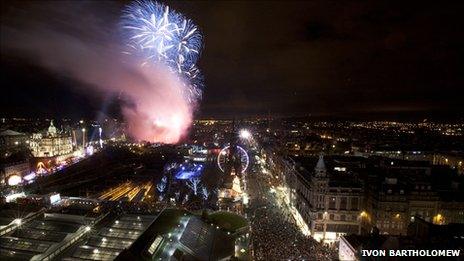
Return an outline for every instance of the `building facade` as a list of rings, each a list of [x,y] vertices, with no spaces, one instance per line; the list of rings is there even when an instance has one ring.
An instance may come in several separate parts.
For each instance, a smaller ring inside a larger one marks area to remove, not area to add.
[[[296,207],[310,228],[311,234],[316,240],[327,242],[336,242],[341,235],[356,233],[355,234],[361,233],[362,213],[361,209],[363,197],[363,190],[361,184],[354,182],[344,182],[335,174],[328,173],[322,154],[313,172],[309,176],[301,173],[297,173],[296,186]]]
[[[463,194],[458,185],[445,187],[441,185],[434,183],[432,178],[428,172],[418,172],[409,168],[407,172],[400,169],[388,170],[385,175],[380,174],[383,169],[372,169],[373,175],[372,180],[369,181],[366,196],[365,214],[368,219],[366,223],[366,231],[375,226],[378,229],[380,234],[393,235],[406,235],[408,224],[413,221],[414,217],[418,217],[426,221],[439,225],[454,223],[464,223],[464,207]]]
[[[4,154],[0,156],[2,156],[6,157],[10,154],[15,151],[21,150],[23,148],[27,147],[29,142],[28,136],[26,134],[18,132],[11,130],[5,130],[0,132],[0,152]]]
[[[46,133],[37,133],[33,134],[31,139],[30,144],[31,151],[34,157],[53,157],[65,155],[73,153],[73,146],[72,139],[71,135],[64,133],[59,133],[56,128],[53,124],[52,120]]]
[[[24,177],[30,174],[31,169],[29,160],[25,160],[23,161],[15,162],[7,164],[3,164],[0,168],[0,184],[16,185],[20,183]]]

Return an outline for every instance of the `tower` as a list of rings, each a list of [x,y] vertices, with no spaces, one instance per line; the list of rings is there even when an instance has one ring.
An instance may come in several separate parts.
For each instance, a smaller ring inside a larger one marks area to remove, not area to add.
[[[229,151],[226,162],[224,170],[225,174],[224,179],[224,186],[227,188],[231,188],[235,176],[241,177],[242,171],[242,166],[239,152],[237,147],[238,145],[238,133],[236,129],[235,122],[235,118],[232,122],[232,126],[231,131],[229,138]]]
[[[314,170],[315,170],[315,176],[323,178],[323,177],[327,177],[327,171],[324,160],[322,152],[319,156],[319,159]]]
[[[325,196],[328,189],[329,179],[327,173],[327,171],[322,153],[321,153],[318,161],[314,169],[314,175],[311,181],[311,196],[310,200],[313,206],[317,209],[325,209]]]

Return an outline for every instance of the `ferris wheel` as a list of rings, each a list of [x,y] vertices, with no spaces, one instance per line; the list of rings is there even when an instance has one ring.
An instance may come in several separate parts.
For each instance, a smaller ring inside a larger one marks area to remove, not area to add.
[[[225,172],[226,164],[228,163],[230,152],[230,145],[227,145],[220,151],[217,158],[217,162],[219,169],[223,172]],[[246,150],[239,146],[235,146],[237,147],[237,151],[238,157],[240,161],[241,167],[241,173],[245,173],[249,165],[249,158],[248,154]]]

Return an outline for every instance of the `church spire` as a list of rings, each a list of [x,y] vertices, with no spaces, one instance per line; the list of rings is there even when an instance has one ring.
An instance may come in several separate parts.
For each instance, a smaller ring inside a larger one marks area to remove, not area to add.
[[[315,168],[315,172],[316,176],[321,177],[325,177],[327,173],[326,167],[325,164],[323,157],[323,156],[322,152],[319,157],[319,159],[317,163]]]

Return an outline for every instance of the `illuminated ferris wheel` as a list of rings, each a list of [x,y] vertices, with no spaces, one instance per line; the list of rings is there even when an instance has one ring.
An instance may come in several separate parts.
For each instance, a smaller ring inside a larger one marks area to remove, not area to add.
[[[230,150],[230,145],[228,145],[222,149],[218,155],[217,159],[217,163],[219,168],[222,172],[225,172],[226,166],[228,163],[231,151]],[[247,152],[241,147],[236,145],[237,149],[237,153],[241,166],[241,173],[245,173],[249,165],[249,157]]]

